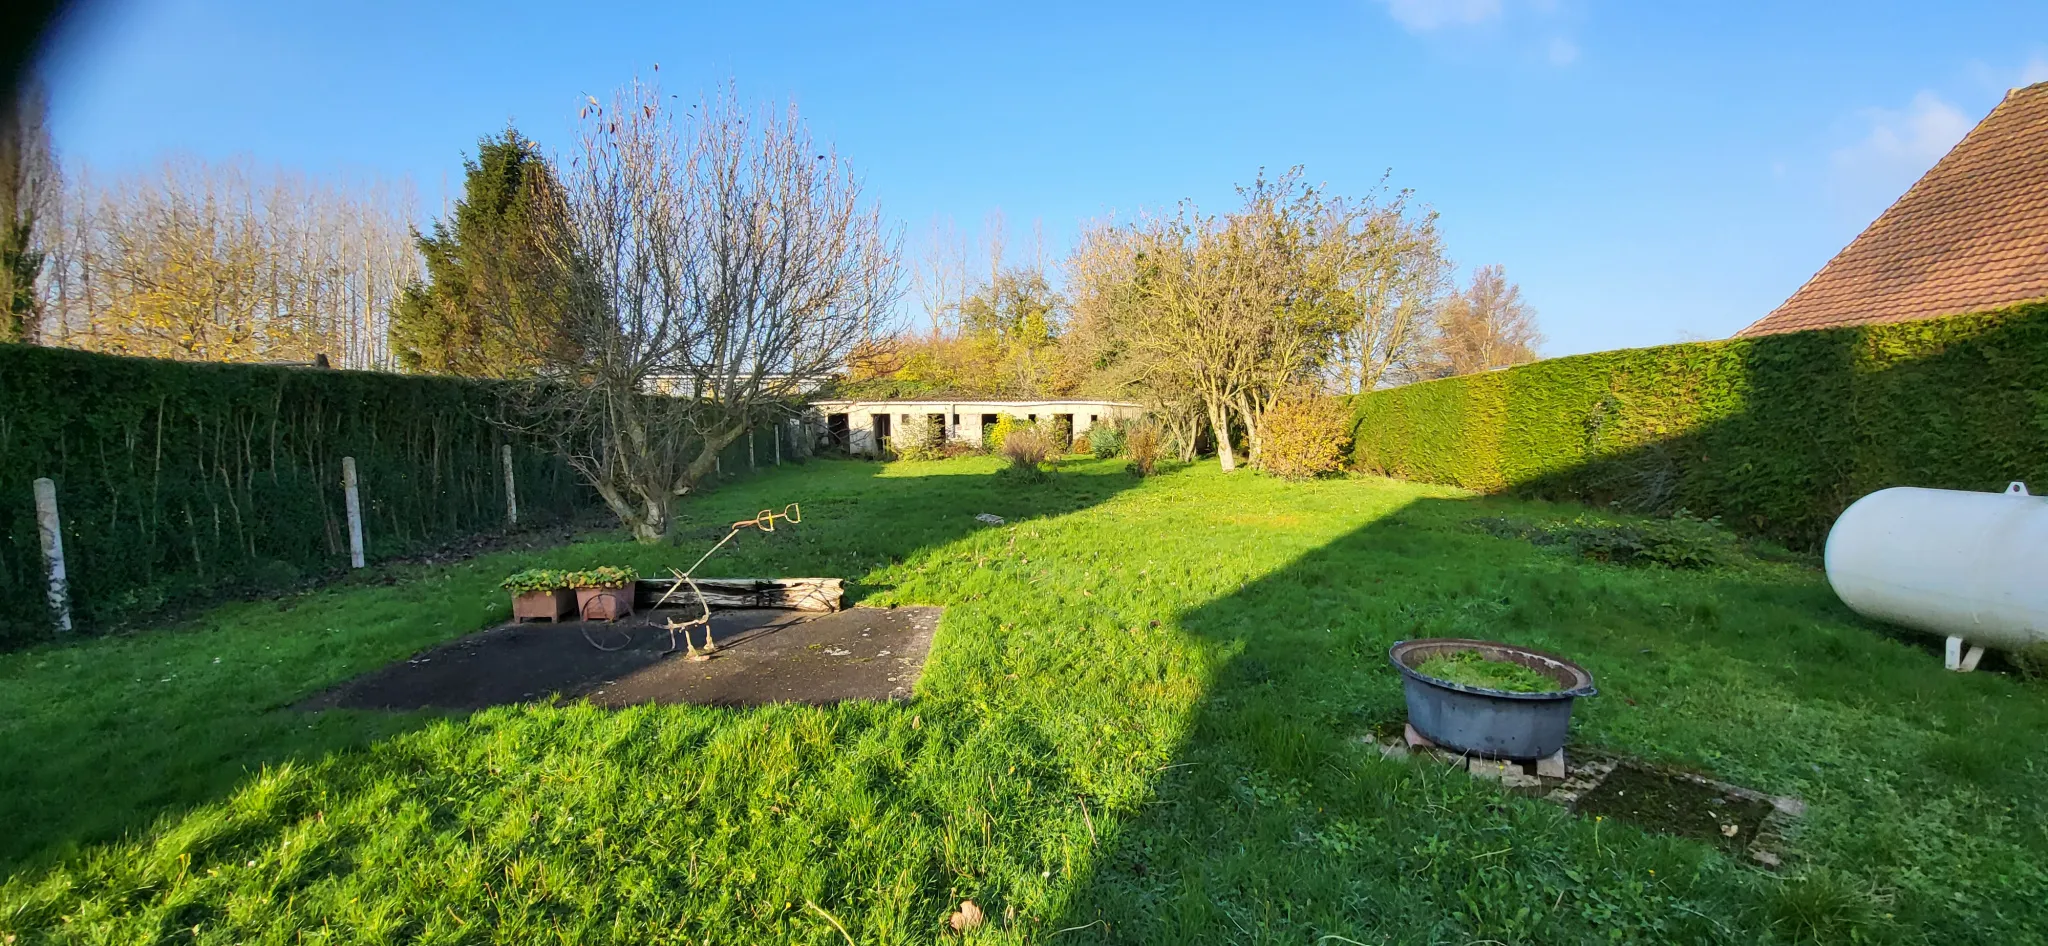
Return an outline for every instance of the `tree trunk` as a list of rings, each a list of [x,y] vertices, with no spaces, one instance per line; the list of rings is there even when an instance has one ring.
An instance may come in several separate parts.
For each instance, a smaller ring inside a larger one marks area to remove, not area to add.
[[[1235,406],[1247,431],[1248,443],[1248,465],[1256,469],[1261,467],[1263,456],[1263,444],[1258,414],[1254,413],[1251,401],[1246,395],[1240,394],[1235,400]]]
[[[624,496],[612,485],[593,477],[588,477],[607,506],[638,542],[645,544],[656,544],[664,538],[668,523],[667,509],[657,504],[641,504],[633,502]]]
[[[1219,401],[1211,401],[1208,406],[1211,425],[1216,437],[1218,454],[1221,469],[1226,472],[1232,472],[1237,468],[1234,451],[1230,436],[1227,407]]]

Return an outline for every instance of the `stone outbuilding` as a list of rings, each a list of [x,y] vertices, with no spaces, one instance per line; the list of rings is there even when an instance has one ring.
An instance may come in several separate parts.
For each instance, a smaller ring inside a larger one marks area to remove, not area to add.
[[[983,445],[987,429],[995,425],[1000,415],[1007,414],[1025,420],[1066,426],[1074,437],[1081,437],[1095,424],[1142,415],[1140,405],[1116,401],[1063,399],[1037,400],[979,400],[934,398],[911,400],[821,400],[811,403],[816,415],[818,443],[824,449],[841,449],[853,454],[877,454],[888,439],[912,429],[938,429],[947,442]]]

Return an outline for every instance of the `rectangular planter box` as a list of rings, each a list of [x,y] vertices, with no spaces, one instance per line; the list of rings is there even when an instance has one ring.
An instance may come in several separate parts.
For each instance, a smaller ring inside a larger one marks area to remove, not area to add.
[[[545,619],[552,622],[560,621],[564,615],[574,613],[577,601],[569,588],[552,589],[513,595],[514,621],[533,619]]]
[[[633,612],[634,590],[632,586],[618,586],[606,588],[580,588],[575,590],[577,612],[581,619],[613,621],[628,616]]]

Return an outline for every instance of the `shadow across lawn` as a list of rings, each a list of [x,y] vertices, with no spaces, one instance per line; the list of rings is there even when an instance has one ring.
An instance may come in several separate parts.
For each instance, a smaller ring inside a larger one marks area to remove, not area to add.
[[[2048,748],[2048,699],[2008,678],[1946,674],[1919,650],[1877,633],[1840,605],[1811,566],[1757,562],[1705,572],[1618,568],[1482,531],[1471,520],[1508,513],[1569,519],[1584,509],[1482,499],[1420,499],[1178,619],[1212,654],[1218,667],[1173,759],[1156,778],[1154,799],[1107,835],[1062,918],[1062,942],[1159,943],[1725,942],[1885,940],[1941,930],[1949,942],[2018,942],[2048,926],[2048,873],[2012,865],[2048,863],[2048,836],[2024,827],[2048,816],[2027,762]],[[1697,843],[1589,821],[1428,762],[1383,760],[1364,736],[1405,716],[1398,677],[1385,655],[1396,640],[1434,636],[1494,638],[1571,656],[1595,673],[1602,695],[1579,703],[1574,740],[1697,769],[1812,803],[1785,877],[1766,873]],[[1988,719],[2011,740],[1980,740]]]
[[[497,583],[508,572],[535,565],[575,568],[628,563],[648,575],[688,566],[737,519],[800,501],[805,521],[770,535],[744,534],[704,567],[703,574],[728,576],[767,574],[844,576],[854,602],[886,588],[859,579],[984,526],[973,517],[982,512],[1017,520],[1074,512],[1109,498],[1136,482],[1105,464],[1076,463],[1083,471],[1022,489],[998,484],[994,462],[882,465],[856,461],[814,461],[749,479],[694,500],[681,512],[673,543],[657,546],[590,540],[538,552],[505,552],[449,565],[390,567],[320,590],[273,600],[227,604],[174,628],[0,654],[0,758],[0,868],[16,876],[229,795],[263,768],[307,764],[433,724],[447,714],[334,710],[309,714],[288,708],[311,694],[429,647],[509,619],[509,606]]]

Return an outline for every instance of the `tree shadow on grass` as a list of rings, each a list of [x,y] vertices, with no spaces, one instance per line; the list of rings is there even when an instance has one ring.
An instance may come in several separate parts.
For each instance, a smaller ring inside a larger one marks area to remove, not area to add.
[[[1172,761],[1156,777],[1154,798],[1107,836],[1060,919],[1061,942],[1146,943],[1743,942],[1811,934],[1826,942],[1967,927],[1980,942],[2018,941],[2047,921],[2037,890],[1985,871],[1916,835],[1947,830],[1958,810],[1991,820],[1972,843],[1998,846],[1998,863],[2048,859],[2048,838],[1992,827],[2025,823],[2043,813],[2023,760],[2048,749],[2048,703],[2004,680],[1945,674],[1918,649],[1877,633],[1838,603],[1811,566],[1761,564],[1703,572],[1619,568],[1483,532],[1471,520],[1508,513],[1570,519],[1584,509],[1485,499],[1423,499],[1334,541],[1234,593],[1181,615],[1180,626],[1213,652],[1218,668]],[[1395,641],[1434,635],[1499,639],[1569,656],[1593,670],[1603,693],[1578,705],[1573,739],[1697,769],[1813,802],[1789,883],[1713,851],[1708,845],[1593,823],[1431,762],[1383,759],[1367,736],[1405,717],[1399,678],[1385,655]],[[1984,746],[1966,735],[1990,717],[2025,745]],[[1808,910],[1817,883],[1840,909]],[[1919,891],[1898,884],[1897,877],[1932,876]]]
[[[496,582],[507,572],[535,564],[565,567],[632,563],[645,575],[687,566],[736,520],[799,501],[805,521],[768,535],[745,533],[702,570],[708,575],[819,575],[848,577],[854,602],[886,589],[857,580],[985,526],[973,517],[982,512],[1017,520],[1064,514],[1101,502],[1137,482],[1106,464],[1083,463],[1041,485],[1019,488],[991,476],[992,465],[820,461],[769,472],[694,499],[680,512],[676,542],[661,546],[589,541],[538,552],[501,553],[447,566],[391,568],[304,595],[223,606],[175,628],[0,654],[0,825],[0,868],[19,876],[234,793],[261,768],[305,765],[466,714],[333,711],[306,713],[287,708],[310,694],[455,637],[505,621],[510,611]]]

